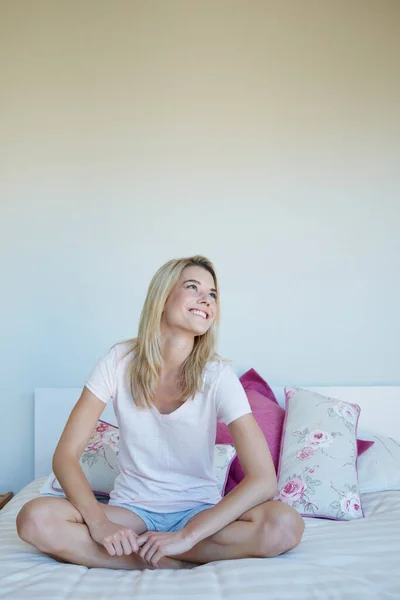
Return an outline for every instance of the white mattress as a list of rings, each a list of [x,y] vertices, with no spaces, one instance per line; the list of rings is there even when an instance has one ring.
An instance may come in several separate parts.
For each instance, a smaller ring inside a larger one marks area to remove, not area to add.
[[[15,527],[16,514],[24,503],[38,494],[38,490],[44,479],[34,481],[21,491],[0,513],[0,597],[8,600],[27,599],[119,600],[190,599],[200,600],[255,599],[282,600],[341,599],[400,599],[400,492],[369,493],[362,497],[366,518],[351,522],[337,522],[315,519],[306,519],[306,528],[302,544],[292,552],[272,559],[249,559],[216,562],[182,571],[164,571],[160,570],[132,571],[97,569],[59,563],[41,553],[18,538]]]

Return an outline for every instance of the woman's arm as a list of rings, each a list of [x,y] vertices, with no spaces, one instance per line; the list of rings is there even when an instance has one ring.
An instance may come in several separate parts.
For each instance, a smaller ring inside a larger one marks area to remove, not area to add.
[[[87,444],[96,426],[98,420],[106,405],[84,386],[81,396],[72,411],[56,448],[53,458],[53,471],[68,499],[77,509],[81,514],[85,522],[89,527],[96,522],[101,522],[106,520],[105,514],[95,497],[85,476],[79,464],[79,459]]]
[[[92,393],[88,388],[84,387],[83,391],[68,420],[54,454],[53,459],[53,470],[63,489],[68,499],[80,512],[92,538],[98,543],[104,546],[110,555],[130,554],[138,550],[137,535],[131,528],[111,522],[107,517],[101,505],[97,501],[91,488],[79,464],[79,459],[96,426],[97,421],[105,407],[105,403]]]
[[[269,449],[264,436],[253,415],[249,413],[244,415],[230,423],[229,428],[241,465],[245,474],[244,479],[215,506],[196,515],[181,532],[195,544],[212,535],[237,519],[248,510],[274,497],[277,489],[277,482],[275,470]]]

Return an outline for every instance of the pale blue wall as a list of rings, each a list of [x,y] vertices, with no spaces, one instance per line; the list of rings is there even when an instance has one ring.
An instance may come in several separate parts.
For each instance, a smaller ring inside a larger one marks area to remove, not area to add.
[[[398,13],[395,3],[383,0],[330,3],[308,2],[306,11],[295,2],[240,3],[207,1],[196,4],[173,0],[167,3],[71,1],[62,5],[46,0],[34,4],[8,1],[2,3],[0,46],[1,102],[0,184],[1,188],[0,243],[1,254],[0,439],[0,491],[18,490],[33,477],[33,388],[81,386],[95,359],[115,341],[134,335],[146,288],[155,270],[170,258],[202,252],[214,261],[221,279],[223,316],[219,350],[234,360],[238,374],[252,365],[273,384],[400,384],[399,356],[400,178],[399,171],[400,109]]]

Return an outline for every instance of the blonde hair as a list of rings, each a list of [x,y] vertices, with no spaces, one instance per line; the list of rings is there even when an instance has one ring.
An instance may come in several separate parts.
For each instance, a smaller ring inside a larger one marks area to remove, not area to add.
[[[145,408],[151,406],[155,394],[158,381],[162,371],[163,362],[160,323],[165,303],[172,290],[177,283],[184,268],[191,266],[202,267],[212,275],[217,295],[215,319],[208,331],[202,335],[195,336],[193,350],[181,366],[178,378],[179,387],[181,392],[177,400],[183,401],[194,396],[201,388],[202,375],[206,362],[215,360],[227,361],[216,353],[215,349],[217,340],[217,328],[220,318],[219,295],[219,288],[214,266],[206,257],[196,255],[191,257],[171,260],[160,267],[151,280],[140,318],[137,338],[130,339],[131,345],[126,355],[132,351],[134,355],[127,365],[127,376],[132,396],[137,406]]]

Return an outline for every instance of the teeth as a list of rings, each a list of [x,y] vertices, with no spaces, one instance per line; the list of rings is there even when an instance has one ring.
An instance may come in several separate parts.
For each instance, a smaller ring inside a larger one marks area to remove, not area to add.
[[[206,312],[205,314],[203,311],[195,310],[197,309],[193,309],[189,311],[191,312],[198,315],[204,317],[202,318],[207,318]]]

